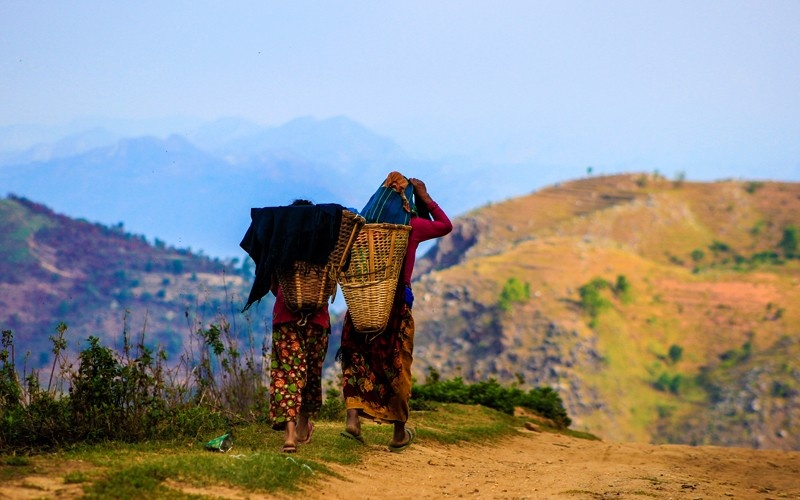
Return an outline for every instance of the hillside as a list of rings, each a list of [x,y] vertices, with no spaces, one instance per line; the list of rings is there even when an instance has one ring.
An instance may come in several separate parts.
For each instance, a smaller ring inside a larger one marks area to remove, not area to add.
[[[105,346],[119,346],[124,331],[137,338],[144,331],[147,345],[160,344],[174,361],[182,353],[193,330],[219,321],[221,314],[233,322],[233,334],[245,338],[251,330],[258,334],[259,348],[270,307],[262,305],[244,317],[238,314],[251,284],[248,269],[237,268],[237,262],[222,262],[171,247],[158,240],[151,245],[143,237],[127,233],[121,224],[111,227],[72,219],[56,213],[42,205],[17,196],[0,200],[0,329],[13,331],[18,364],[28,352],[31,356],[26,368],[38,368],[52,363],[51,340],[60,321],[67,325],[68,346],[74,353],[89,336],[99,337]]]
[[[415,376],[422,381],[432,368],[446,378],[460,376],[469,381],[493,378],[525,388],[547,385],[558,390],[577,430],[587,430],[606,439],[661,443],[704,444],[800,450],[800,314],[794,306],[800,299],[797,229],[800,224],[800,184],[744,181],[693,183],[637,174],[579,179],[481,208],[454,219],[454,230],[418,262],[415,274]],[[122,333],[146,333],[148,342],[162,344],[174,361],[187,346],[193,330],[227,317],[237,337],[261,345],[271,310],[270,297],[244,317],[238,313],[251,284],[250,262],[222,262],[128,233],[121,224],[111,227],[66,217],[22,197],[0,199],[0,330],[13,330],[18,363],[30,352],[28,369],[52,364],[50,337],[60,321],[67,323],[69,348],[76,349],[92,334],[110,346],[119,346]],[[341,318],[334,317],[326,373],[333,379]]]
[[[472,211],[454,222],[454,231],[419,263],[415,282],[417,335],[415,342],[415,372],[422,379],[431,367],[446,377],[460,376],[469,381],[491,377],[528,386],[550,385],[558,390],[577,429],[584,429],[609,439],[800,450],[800,310],[800,268],[796,234],[800,223],[800,183],[726,181],[710,183],[671,181],[651,175],[621,175],[576,180]]]

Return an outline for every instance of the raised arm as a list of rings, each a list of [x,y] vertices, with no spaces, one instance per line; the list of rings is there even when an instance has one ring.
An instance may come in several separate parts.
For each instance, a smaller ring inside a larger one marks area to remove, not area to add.
[[[425,219],[415,220],[412,224],[414,228],[412,236],[415,240],[420,242],[435,238],[441,237],[451,232],[452,228],[452,223],[446,214],[436,202],[431,197],[427,190],[425,183],[421,179],[411,178],[409,180],[414,187],[415,198],[419,202],[425,204],[433,217],[433,221]]]

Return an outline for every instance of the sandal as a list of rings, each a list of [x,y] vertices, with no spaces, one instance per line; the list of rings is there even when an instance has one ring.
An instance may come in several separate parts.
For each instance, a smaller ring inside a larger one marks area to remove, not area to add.
[[[401,452],[408,448],[415,439],[415,431],[412,429],[405,429],[405,432],[408,437],[407,441],[402,444],[398,445],[394,445],[390,443],[388,446],[389,451],[397,453]]]
[[[353,440],[357,441],[363,445],[367,444],[366,443],[362,435],[360,434],[353,434],[348,431],[342,431],[341,433],[340,431],[340,436]]]
[[[281,450],[284,453],[294,453],[298,450],[297,449],[296,445],[289,443],[284,443]]]

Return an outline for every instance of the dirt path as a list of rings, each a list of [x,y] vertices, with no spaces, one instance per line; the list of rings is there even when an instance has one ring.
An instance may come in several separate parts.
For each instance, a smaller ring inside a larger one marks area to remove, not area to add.
[[[800,452],[757,451],[739,448],[705,447],[590,441],[552,434],[524,431],[519,435],[505,439],[493,445],[446,445],[418,442],[401,454],[388,453],[384,445],[371,444],[369,454],[361,464],[355,466],[327,465],[343,476],[339,478],[321,478],[302,493],[283,498],[310,500],[323,499],[420,499],[450,497],[484,499],[602,499],[606,498],[723,499],[800,499]],[[36,475],[8,484],[0,484],[0,499],[39,498],[76,498],[82,495],[81,484],[64,484],[64,464],[52,464],[47,467],[37,467]],[[198,488],[168,480],[166,485],[183,493],[223,498],[263,499],[272,497],[227,487]],[[88,465],[72,463],[69,470],[91,469]]]
[[[538,499],[559,498],[590,499],[598,498],[759,499],[800,498],[800,452],[755,451],[749,449],[668,445],[664,446],[630,443],[614,443],[582,440],[546,433],[525,432],[525,434],[504,440],[495,446],[426,446],[420,443],[401,454],[388,453],[383,446],[373,445],[374,453],[359,466],[334,468],[346,479],[325,480],[300,497],[308,499],[339,499],[352,498],[383,499],[460,497],[471,498],[523,498]]]

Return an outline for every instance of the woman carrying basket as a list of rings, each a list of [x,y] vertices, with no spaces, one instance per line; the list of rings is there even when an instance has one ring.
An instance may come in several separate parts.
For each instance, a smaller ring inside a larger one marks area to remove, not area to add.
[[[394,426],[392,439],[388,444],[389,451],[400,452],[407,448],[415,438],[414,430],[406,427],[409,413],[408,403],[411,395],[411,369],[415,328],[412,313],[413,297],[411,283],[416,251],[419,244],[424,241],[444,236],[452,230],[452,224],[447,215],[430,196],[423,181],[411,177],[418,215],[413,213],[409,222],[411,227],[406,254],[388,324],[385,330],[377,336],[363,334],[355,330],[349,311],[345,316],[343,327],[340,354],[343,376],[343,392],[347,413],[346,428],[340,435],[364,443],[361,433],[360,416],[382,423],[390,423]]]
[[[272,345],[269,394],[270,398],[269,415],[273,430],[284,430],[284,443],[281,450],[285,453],[297,452],[297,444],[310,444],[314,428],[311,418],[319,412],[322,404],[322,370],[327,351],[330,331],[330,318],[327,304],[309,314],[293,310],[288,307],[277,278],[274,275],[269,289],[276,297],[273,309]],[[290,206],[305,206],[314,205],[310,201],[297,199]]]

